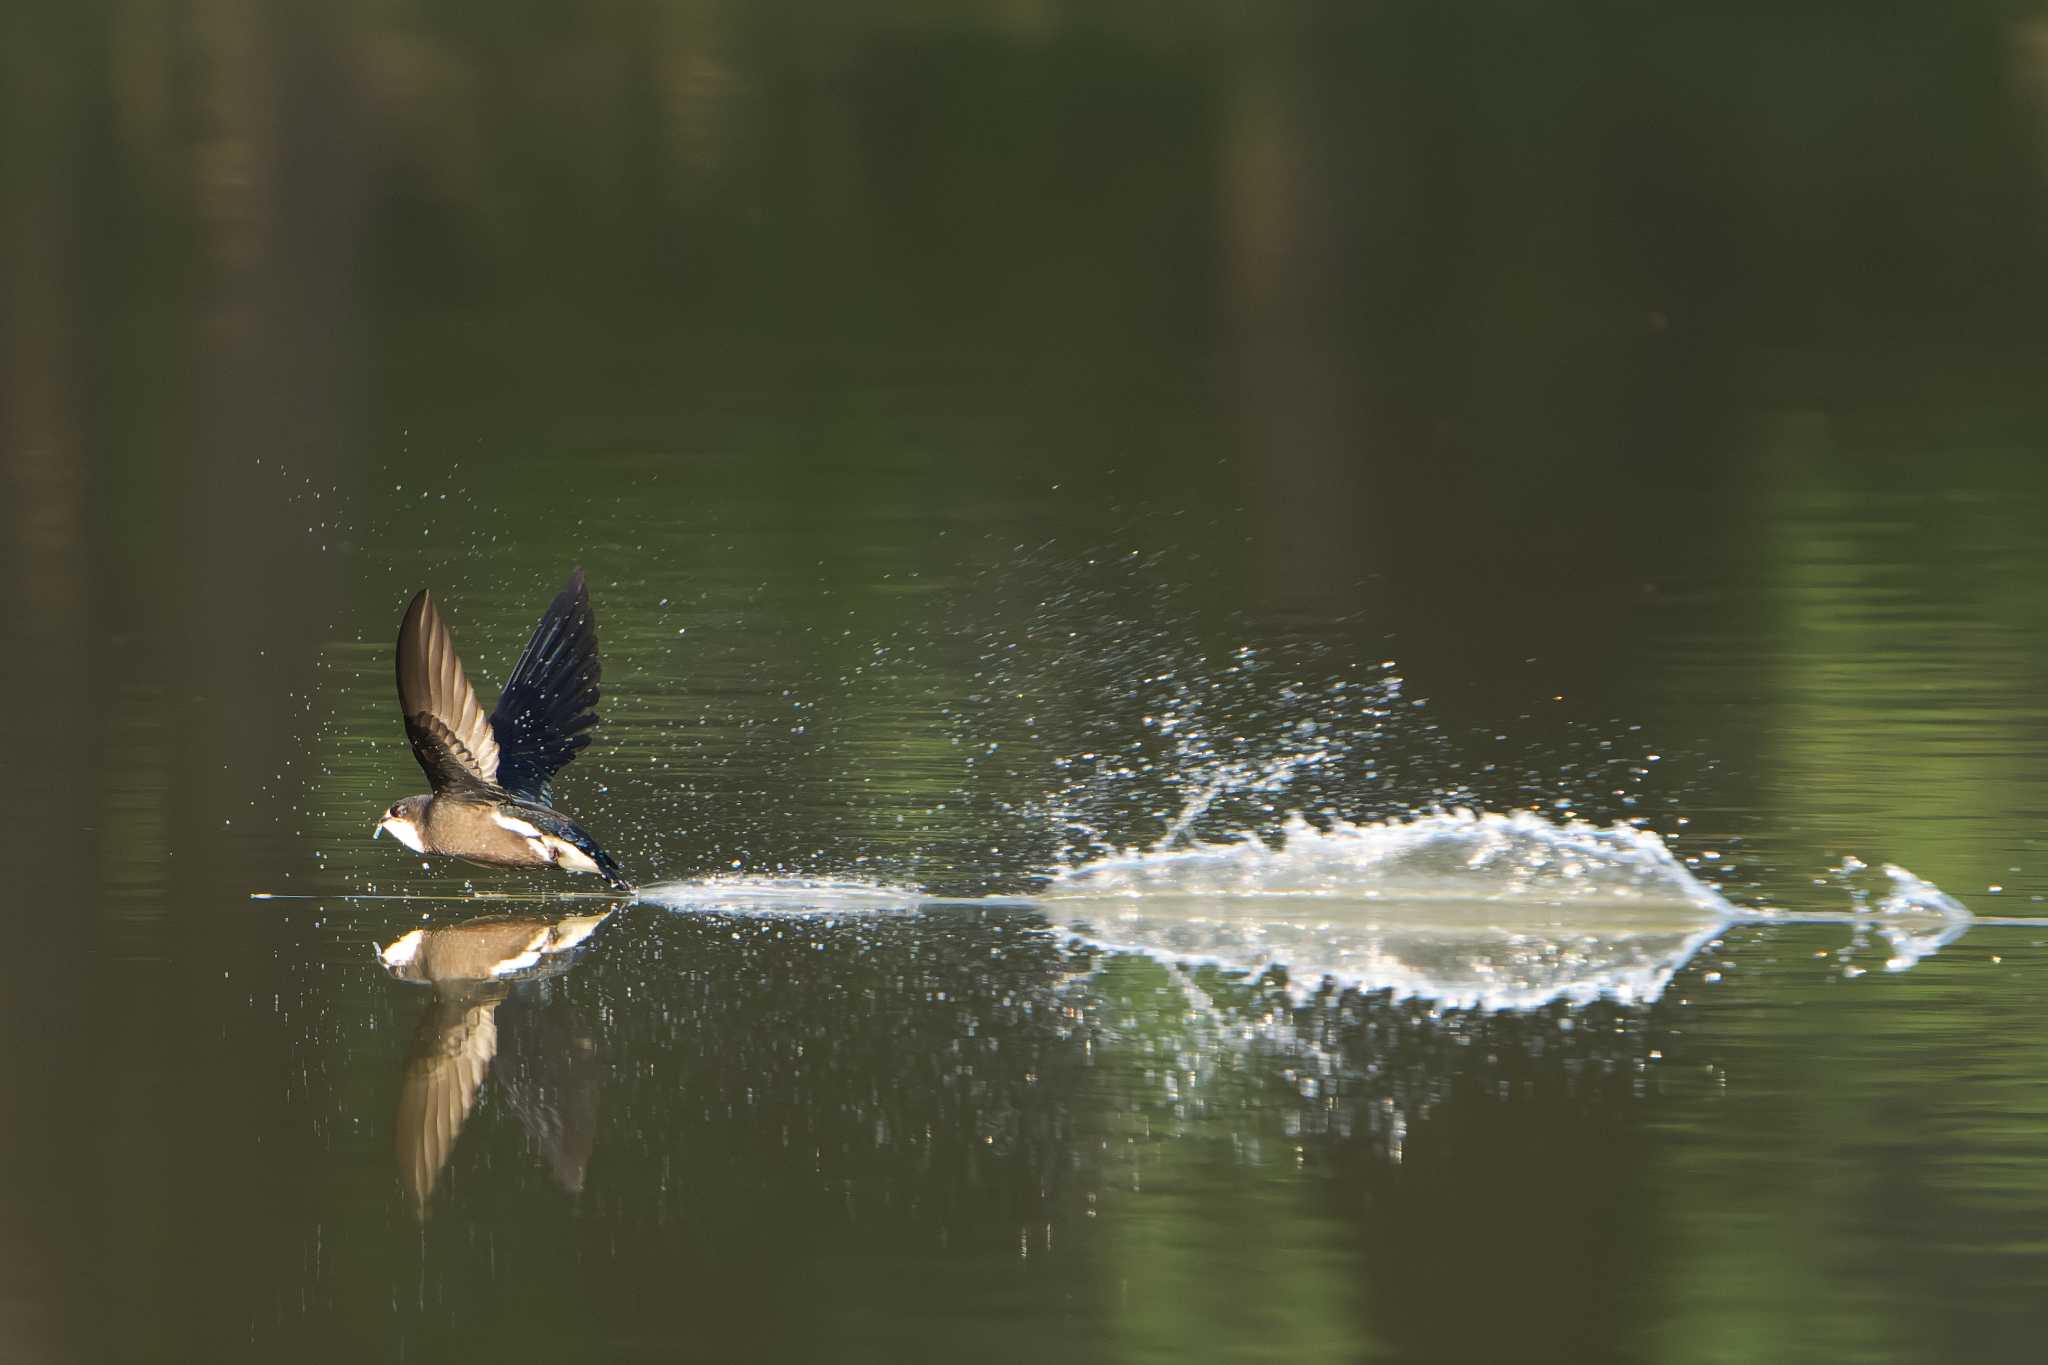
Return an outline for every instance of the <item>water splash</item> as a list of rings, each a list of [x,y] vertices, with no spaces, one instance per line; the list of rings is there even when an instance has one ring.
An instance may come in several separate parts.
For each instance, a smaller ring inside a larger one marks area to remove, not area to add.
[[[969,759],[961,805],[981,815],[981,843],[999,826],[1003,845],[1035,876],[1132,844],[1170,844],[1249,831],[1272,837],[1290,812],[1370,818],[1397,815],[1420,796],[1454,790],[1441,771],[1441,737],[1421,702],[1404,698],[1401,678],[1338,622],[1313,637],[1239,620],[1226,647],[1155,566],[1136,557],[1090,557],[1085,562],[1103,581],[1078,580],[1062,565],[1011,566],[975,600],[956,632],[974,648],[961,662],[968,686],[942,708],[955,748]]]
[[[1554,1001],[1652,1001],[1697,948],[1738,920],[1740,911],[1686,870],[1655,836],[1635,829],[1552,823],[1530,813],[1476,815],[1460,811],[1369,825],[1339,822],[1324,830],[1294,816],[1275,845],[1251,839],[1116,854],[1056,876],[1042,898],[1062,929],[1102,946],[1254,972],[1283,969],[1290,981],[1312,986],[1328,977],[1342,987],[1433,999],[1453,1008],[1529,1009]]]
[[[1847,976],[1861,975],[1864,970],[1853,961],[1866,948],[1872,931],[1889,945],[1891,953],[1883,965],[1888,972],[1904,972],[1956,940],[1976,922],[1969,911],[1937,886],[1896,865],[1883,865],[1881,882],[1861,859],[1850,856],[1831,872],[1832,879],[1847,892],[1853,910],[1838,915],[1816,914],[1790,915],[1768,909],[1745,912],[1744,918],[1751,922],[1845,922],[1853,925],[1852,937],[1835,956]]]
[[[1893,891],[1879,902],[1877,931],[1893,948],[1893,956],[1884,964],[1889,972],[1905,971],[1960,937],[1973,923],[1970,912],[1936,886],[1893,864],[1883,868],[1893,885]]]
[[[1892,948],[1887,969],[1901,971],[1960,936],[1972,920],[1962,905],[1900,868],[1887,869],[1894,890],[1881,900],[1841,914],[1796,914],[1740,907],[1691,873],[1656,835],[1633,827],[1554,823],[1532,813],[1486,814],[1456,811],[1367,825],[1338,822],[1322,829],[1294,816],[1275,844],[1253,839],[1128,851],[1093,860],[1056,876],[1042,898],[1059,929],[1102,948],[1283,978],[1295,992],[1330,981],[1340,988],[1433,1000],[1448,1008],[1527,1011],[1554,1003],[1652,1003],[1702,946],[1740,923],[1831,922],[1873,928]]]

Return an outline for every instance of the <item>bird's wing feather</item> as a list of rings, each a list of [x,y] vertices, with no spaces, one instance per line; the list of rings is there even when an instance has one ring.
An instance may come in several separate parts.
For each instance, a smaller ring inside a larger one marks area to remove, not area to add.
[[[543,614],[525,650],[511,674],[489,719],[499,753],[494,781],[522,800],[545,806],[552,805],[551,778],[591,741],[587,731],[598,722],[596,708],[601,694],[597,628],[582,569],[577,569]]]
[[[397,650],[397,682],[408,739],[435,792],[451,787],[496,786],[501,762],[500,745],[467,678],[450,633],[425,589],[412,600],[403,620]]]

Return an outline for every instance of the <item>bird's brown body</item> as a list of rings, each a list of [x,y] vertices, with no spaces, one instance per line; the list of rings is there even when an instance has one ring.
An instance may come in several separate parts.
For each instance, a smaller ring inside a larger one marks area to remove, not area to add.
[[[565,839],[543,832],[535,834],[541,814],[520,805],[441,794],[426,802],[419,826],[426,854],[456,857],[480,865],[507,867],[536,867],[559,866],[574,872],[597,871],[593,859]]]
[[[426,853],[459,857],[479,864],[502,866],[537,866],[550,861],[534,847],[534,841],[498,824],[492,817],[494,805],[445,796],[428,803],[421,827]]]

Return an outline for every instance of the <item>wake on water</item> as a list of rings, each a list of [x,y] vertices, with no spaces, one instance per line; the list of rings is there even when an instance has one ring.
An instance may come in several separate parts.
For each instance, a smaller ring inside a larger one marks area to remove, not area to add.
[[[636,889],[633,901],[676,911],[738,915],[811,916],[830,917],[854,914],[903,913],[917,910],[930,902],[917,888],[832,878],[734,876],[660,883]]]

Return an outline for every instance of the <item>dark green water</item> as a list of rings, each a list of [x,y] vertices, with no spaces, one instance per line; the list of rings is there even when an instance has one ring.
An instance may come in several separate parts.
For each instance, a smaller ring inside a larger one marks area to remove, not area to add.
[[[1843,856],[1904,865],[1983,915],[2048,912],[2048,16],[2021,2],[1891,7],[791,5],[11,5],[0,16],[0,330],[9,948],[0,1119],[0,1360],[2034,1360],[2048,1316],[2048,929],[1981,927],[1904,973],[1829,924],[1734,929],[1650,1003],[1475,1016],[1381,995],[1308,995],[1075,946],[1023,903],[790,918],[628,906],[565,969],[497,996],[445,997],[389,979],[372,948],[477,907],[346,897],[519,889],[368,841],[382,807],[419,787],[391,696],[390,643],[410,592],[433,586],[487,699],[569,566],[589,569],[606,651],[607,720],[561,797],[640,878],[814,877],[1015,898],[1104,847],[1275,830],[1289,814],[1370,822],[1445,803],[1646,822],[1740,905],[1844,910]],[[400,1174],[406,1077],[489,1015],[496,1058],[423,1209]]]

